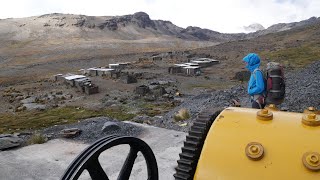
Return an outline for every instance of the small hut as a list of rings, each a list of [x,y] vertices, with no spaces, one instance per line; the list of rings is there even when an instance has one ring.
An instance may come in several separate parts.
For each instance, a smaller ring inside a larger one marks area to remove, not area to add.
[[[183,70],[186,75],[191,76],[197,76],[201,74],[201,70],[199,66],[186,66],[188,67],[183,67]]]

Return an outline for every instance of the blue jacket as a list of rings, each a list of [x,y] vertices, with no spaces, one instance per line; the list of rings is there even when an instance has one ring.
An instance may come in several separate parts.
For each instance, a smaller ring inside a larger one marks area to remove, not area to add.
[[[255,69],[259,69],[260,65],[260,59],[258,55],[254,53],[251,53],[249,54],[243,58],[243,61],[247,62],[247,66],[246,67],[251,73],[250,79],[248,83],[248,94],[252,96],[254,95],[263,94],[265,91],[265,87],[263,75],[261,71],[257,70],[255,72]]]

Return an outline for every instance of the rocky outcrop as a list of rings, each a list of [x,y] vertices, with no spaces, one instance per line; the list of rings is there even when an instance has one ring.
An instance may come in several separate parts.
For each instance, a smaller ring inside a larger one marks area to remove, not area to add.
[[[16,136],[9,134],[1,134],[0,137],[0,150],[5,150],[11,148],[20,146],[23,141],[22,139],[17,136]]]
[[[149,15],[143,12],[138,12],[132,15],[128,15],[116,17],[106,20],[105,22],[98,25],[99,28],[102,29],[106,28],[112,31],[114,31],[118,29],[118,27],[123,26],[125,26],[131,23],[131,24],[135,24],[139,27],[141,28],[145,28],[149,27],[155,29],[155,22],[150,19]]]
[[[133,15],[132,22],[134,22],[138,24],[138,26],[143,28],[150,27],[154,29],[155,29],[155,23],[150,19],[149,15],[143,12],[138,12]]]

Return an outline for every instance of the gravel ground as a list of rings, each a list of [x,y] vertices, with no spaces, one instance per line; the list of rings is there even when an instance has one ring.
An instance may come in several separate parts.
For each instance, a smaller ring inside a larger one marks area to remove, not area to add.
[[[117,121],[106,117],[98,117],[94,118],[91,118],[87,119],[75,124],[63,125],[59,125],[48,128],[43,131],[43,134],[45,134],[49,135],[51,139],[61,137],[60,132],[60,131],[64,129],[75,128],[82,130],[82,131],[79,136],[73,138],[73,140],[77,140],[82,141],[86,143],[91,143],[99,139],[108,135],[115,134],[121,136],[137,136],[143,132],[142,128],[140,127],[135,126],[135,125]],[[113,122],[119,127],[109,126],[106,131],[101,130],[106,122]]]
[[[183,103],[172,110],[166,114],[160,119],[154,119],[154,125],[167,128],[186,132],[192,124],[196,117],[200,112],[208,109],[214,112],[218,110],[222,109],[231,105],[231,100],[236,99],[240,100],[241,106],[244,107],[251,107],[250,100],[249,96],[247,95],[246,84],[242,84],[231,88],[231,89],[209,92],[203,91],[196,95],[183,98]],[[306,108],[310,106],[315,106],[318,110],[320,107],[320,61],[318,61],[302,69],[297,71],[285,72],[286,92],[286,97],[283,103],[278,107],[282,110],[293,112],[302,112]],[[172,116],[182,108],[188,109],[191,115],[190,119],[183,122],[179,123],[174,122]],[[188,123],[188,126],[181,126],[182,123]]]
[[[289,72],[286,79],[286,97],[284,103],[280,106],[283,108],[288,109],[288,111],[298,112],[302,112],[306,108],[310,106],[317,107],[315,108],[320,109],[320,60],[316,62],[299,71],[293,72]]]

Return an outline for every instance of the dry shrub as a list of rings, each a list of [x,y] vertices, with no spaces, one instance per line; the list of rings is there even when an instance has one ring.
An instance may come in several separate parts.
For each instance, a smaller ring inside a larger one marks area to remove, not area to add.
[[[42,144],[46,142],[47,140],[48,139],[44,136],[40,134],[34,134],[34,136],[33,134],[27,142],[29,145],[34,144]]]
[[[190,118],[190,114],[187,109],[183,108],[179,110],[178,113],[176,113],[173,117],[175,121],[180,121],[185,120],[189,118]]]

